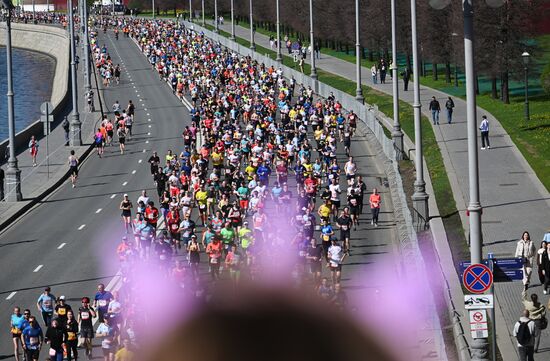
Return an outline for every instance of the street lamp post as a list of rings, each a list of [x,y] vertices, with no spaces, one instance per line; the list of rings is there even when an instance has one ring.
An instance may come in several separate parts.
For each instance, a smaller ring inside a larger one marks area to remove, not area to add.
[[[362,91],[361,82],[361,57],[360,50],[361,52],[360,45],[360,25],[359,4],[359,0],[355,0],[355,9],[356,45],[356,100],[364,104],[364,99]],[[312,58],[314,58],[315,47],[312,42],[312,54],[313,54]]]
[[[314,40],[313,19],[313,0],[309,0],[309,5],[310,27],[310,35],[311,57],[311,71],[310,76],[312,79],[317,80],[317,73],[315,64],[314,47]]]
[[[411,24],[412,42],[413,64],[414,88],[414,100],[413,104],[414,112],[415,138],[416,157],[415,161],[416,175],[416,179],[414,183],[414,192],[411,198],[413,202],[413,208],[417,211],[419,216],[415,216],[417,223],[421,222],[419,215],[426,223],[429,219],[428,196],[425,189],[423,162],[422,126],[421,121],[420,85],[418,54],[416,17],[416,0],[411,0]]]
[[[91,89],[91,75],[90,54],[88,20],[88,12],[86,0],[82,0],[82,7],[83,19],[82,24],[83,22],[84,38],[84,68],[85,82],[84,87],[86,92],[89,92]]]
[[[458,63],[456,55],[456,51],[457,50],[453,50],[454,59],[454,83],[455,87],[458,87]],[[453,39],[457,37],[458,35],[458,33],[454,32],[450,35],[454,38]],[[455,45],[455,41],[453,41],[453,49],[454,49]]]
[[[13,7],[11,0],[3,1],[6,13],[6,53],[7,75],[7,99],[8,121],[9,145],[9,155],[7,167],[5,174],[6,187],[5,191],[5,200],[9,202],[21,201],[23,199],[21,189],[21,172],[18,167],[18,163],[15,152],[15,117],[14,113],[15,109],[14,104],[14,98],[12,74],[12,56],[11,33],[11,12]]]
[[[235,41],[236,37],[235,36],[235,26],[234,7],[234,0],[231,0],[231,33],[230,40]]]
[[[193,22],[193,18],[192,5],[192,0],[189,0],[189,21],[192,22]]]
[[[152,17],[154,20],[156,16],[155,11],[155,0],[152,0]]]
[[[250,12],[250,50],[251,48],[254,52],[256,48],[254,38],[254,34],[253,15],[253,0],[250,0],[249,4]]]
[[[399,102],[398,79],[397,51],[396,34],[396,0],[391,0],[391,14],[392,36],[392,76],[393,98],[393,125],[392,136],[395,147],[399,153],[398,156],[400,160],[403,153],[403,134],[400,123],[399,114]]]
[[[523,62],[524,66],[524,77],[525,77],[524,81],[525,93],[525,120],[528,121],[530,120],[529,108],[528,93],[528,67],[530,59],[530,55],[526,50],[522,55]]]
[[[205,18],[205,2],[206,1],[202,0],[201,3],[202,20],[202,26],[204,27],[206,25]]]
[[[218,11],[217,0],[214,0],[214,9],[215,23],[215,27],[214,31],[215,33],[219,33],[219,26],[218,15]]]
[[[282,62],[281,46],[280,25],[280,13],[279,0],[276,0],[276,22],[277,42],[277,50],[276,61],[281,62]]]
[[[75,50],[74,21],[72,0],[69,0],[68,4],[69,6],[69,28],[70,38],[71,76],[72,90],[71,88],[72,96],[72,108],[70,128],[71,132],[71,136],[70,140],[72,146],[78,146],[82,145],[81,132],[81,123],[79,118],[78,103],[77,74],[75,56],[76,58]]]

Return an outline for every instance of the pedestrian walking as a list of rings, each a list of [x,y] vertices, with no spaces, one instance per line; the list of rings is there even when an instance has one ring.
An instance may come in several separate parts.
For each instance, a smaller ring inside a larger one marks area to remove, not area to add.
[[[532,272],[532,267],[534,260],[537,251],[534,244],[530,238],[529,232],[523,231],[522,238],[518,241],[515,254],[515,257],[521,257],[523,264],[523,278],[524,290],[527,290],[529,288],[530,280]]]
[[[4,183],[5,175],[4,170],[0,168],[0,201],[4,200],[5,196],[4,193]]]
[[[371,72],[372,78],[374,84],[377,84],[377,68],[375,64],[373,64],[371,68]]]
[[[380,71],[380,80],[381,84],[385,84],[386,73],[387,71],[387,67],[385,62],[383,58],[382,60],[381,58],[379,67]]]
[[[319,41],[316,41],[315,43],[314,50],[316,59],[320,59],[320,45]]]
[[[453,109],[455,106],[454,102],[450,96],[449,96],[447,101],[446,101],[445,105],[447,112],[447,118],[448,124],[451,124],[452,121]]]
[[[545,241],[542,241],[541,248],[538,252],[537,257],[537,263],[540,258],[540,264],[538,269],[539,271],[539,277],[542,281],[541,282],[543,286],[543,293],[548,295],[548,289],[550,285],[550,244]]]
[[[33,167],[35,167],[37,165],[36,161],[38,150],[39,145],[37,140],[36,140],[34,135],[32,135],[28,145],[29,151],[32,158]]]
[[[410,67],[406,67],[401,74],[404,84],[404,91],[408,91],[408,85],[410,80],[411,72],[409,68]]]
[[[545,280],[543,269],[543,264],[542,266],[544,253],[547,252],[547,243],[546,241],[542,241],[540,247],[537,251],[536,260],[538,274],[539,280],[542,285],[544,285],[544,278]]]
[[[519,361],[534,361],[534,343],[535,325],[533,321],[529,319],[530,314],[528,310],[524,310],[519,320],[515,323],[513,331],[513,335],[517,340],[517,345],[519,357]]]
[[[530,298],[528,299],[526,291],[522,291],[522,302],[525,308],[525,310],[529,311],[529,318],[534,324],[534,332],[532,335],[534,338],[534,353],[538,352],[540,341],[541,334],[542,330],[547,329],[546,308],[544,305],[539,302],[537,294],[531,294]]]
[[[68,146],[69,144],[69,138],[70,124],[66,116],[65,116],[63,121],[62,123],[62,127],[64,131],[65,137],[65,146]]]
[[[299,67],[301,72],[304,73],[304,58],[302,57],[300,57],[299,62]]]
[[[481,134],[482,145],[481,150],[490,149],[489,136],[489,122],[486,115],[482,115],[482,121],[479,127]]]
[[[432,99],[429,104],[429,110],[431,110],[432,116],[433,125],[439,125],[439,115],[441,108],[440,109],[440,104],[437,100],[435,96],[432,96]]]

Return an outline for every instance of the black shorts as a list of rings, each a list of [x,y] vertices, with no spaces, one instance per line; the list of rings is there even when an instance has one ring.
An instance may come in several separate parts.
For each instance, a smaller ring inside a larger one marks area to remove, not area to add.
[[[121,137],[123,138],[119,138],[119,143],[123,145],[125,144],[125,137]]]
[[[76,176],[78,176],[78,166],[71,166],[70,169],[70,174]]]
[[[16,333],[12,333],[12,338],[20,338],[21,337],[21,333],[15,334]]]
[[[322,271],[322,267],[321,262],[314,262],[310,263],[310,269],[311,273],[317,273]]]
[[[347,238],[348,239],[350,239],[350,231],[349,229],[347,230],[340,230],[340,240],[343,241]]]
[[[87,339],[86,338],[92,339],[93,337],[94,339],[94,330],[92,329],[84,328],[80,330],[80,337]]]
[[[36,349],[26,349],[25,352],[26,352],[27,360],[39,360],[40,350]]]
[[[335,207],[335,208],[339,208],[340,206],[340,200],[330,200],[331,202]]]
[[[356,216],[358,216],[360,212],[359,206],[358,205],[356,206],[349,206],[350,210],[350,214]]]
[[[103,146],[103,141],[99,143],[96,142],[95,145],[96,148],[102,148]]]
[[[112,138],[114,133],[113,130],[108,130],[107,133],[108,136]]]
[[[334,272],[339,271],[341,271],[342,267],[342,265],[338,264],[340,265],[338,265],[335,267],[331,265],[330,268],[330,270]]]

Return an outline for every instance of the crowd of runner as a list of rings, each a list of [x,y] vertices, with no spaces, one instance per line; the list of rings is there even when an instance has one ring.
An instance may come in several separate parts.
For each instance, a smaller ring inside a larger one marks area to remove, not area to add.
[[[135,311],[139,296],[135,292],[134,271],[142,265],[154,266],[162,277],[189,297],[207,301],[209,290],[220,285],[229,285],[233,290],[240,282],[259,281],[275,270],[287,274],[295,286],[311,291],[340,309],[348,308],[347,296],[341,285],[342,267],[353,250],[351,234],[364,219],[363,204],[368,202],[371,210],[370,227],[377,227],[381,200],[376,188],[369,192],[353,158],[352,143],[358,120],[353,112],[346,112],[333,96],[323,99],[291,79],[284,79],[282,71],[229,51],[197,32],[170,21],[121,18],[94,23],[96,29],[117,29],[133,39],[160,78],[168,83],[177,97],[190,99],[191,124],[182,125],[181,146],[162,154],[153,152],[147,162],[156,193],[151,195],[144,190],[136,200],[125,193],[119,205],[125,234],[116,250],[123,280],[120,291],[110,293],[101,283],[94,298],[84,297],[78,310],[68,306],[64,296],[55,298],[48,287],[38,300],[38,317],[29,310],[15,309],[11,322],[15,351],[18,360],[18,345],[22,342],[28,360],[37,359],[43,341],[47,340],[51,359],[76,358],[79,343],[91,359],[93,337],[100,337],[105,360],[130,360],[140,344],[134,328],[145,320]],[[124,107],[117,101],[102,121],[94,136],[98,157],[102,155],[105,147],[113,144],[115,133],[122,154],[126,138],[130,138],[135,109],[131,101]],[[121,75],[105,46],[98,43],[98,30],[91,31],[91,44],[94,63],[106,86]],[[94,320],[100,324],[94,332]],[[44,332],[37,317],[45,324]]]

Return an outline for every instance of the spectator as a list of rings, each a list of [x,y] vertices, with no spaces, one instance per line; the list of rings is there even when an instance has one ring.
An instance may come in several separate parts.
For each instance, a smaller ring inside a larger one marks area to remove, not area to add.
[[[64,131],[65,137],[65,146],[68,146],[69,144],[69,138],[70,124],[66,116],[65,116],[63,121],[62,123],[62,127]]]
[[[449,96],[447,101],[446,101],[445,105],[447,112],[447,118],[448,124],[451,124],[452,120],[453,109],[455,106],[454,102],[450,96]]]
[[[519,357],[519,361],[534,361],[534,339],[535,327],[534,322],[529,319],[529,310],[524,310],[521,317],[516,323],[513,330],[513,335],[517,340],[517,345]]]
[[[535,326],[532,335],[534,338],[534,353],[538,352],[540,341],[541,333],[542,329],[545,329],[547,325],[546,314],[546,307],[539,302],[537,294],[531,294],[530,301],[527,297],[526,291],[522,291],[522,300],[525,310],[529,311],[529,319],[533,322]]]
[[[439,114],[441,109],[440,107],[440,103],[437,101],[435,96],[432,96],[432,99],[430,103],[429,104],[429,110],[431,110],[432,116],[433,125],[439,125]]]
[[[408,91],[408,84],[410,80],[411,74],[409,67],[405,67],[404,71],[401,74],[404,84],[404,91]]]
[[[479,127],[481,134],[482,145],[481,150],[490,149],[489,134],[489,122],[486,115],[482,115],[482,121]]]
[[[529,288],[530,280],[532,272],[532,267],[534,260],[537,251],[534,244],[530,238],[529,232],[524,231],[521,239],[517,243],[515,257],[521,257],[523,264],[523,282],[525,291]]]

